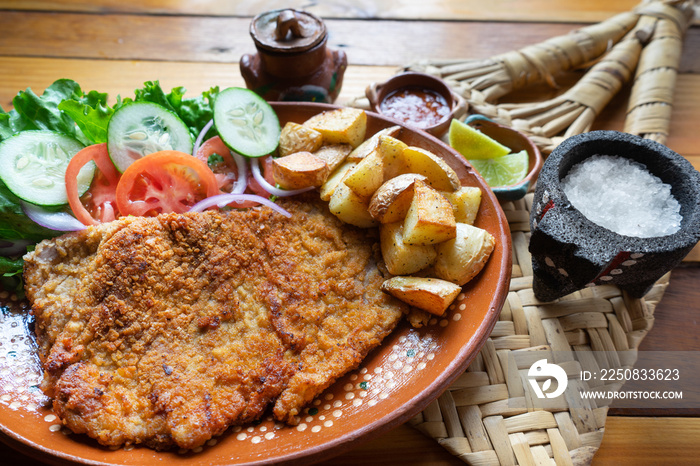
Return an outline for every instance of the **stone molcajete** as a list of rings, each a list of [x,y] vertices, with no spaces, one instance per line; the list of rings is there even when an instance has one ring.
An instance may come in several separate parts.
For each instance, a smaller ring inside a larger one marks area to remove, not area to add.
[[[530,219],[531,235],[529,249],[531,253],[534,276],[533,289],[538,300],[551,301],[588,286],[603,284],[614,284],[636,298],[642,297],[656,281],[678,264],[700,239],[700,175],[686,159],[659,143],[630,134],[613,131],[595,131],[568,138],[551,153],[540,172],[534,196]],[[671,193],[680,205],[681,227],[676,233],[658,237],[635,237],[621,235],[592,222],[573,206],[562,189],[560,182],[574,165],[596,154],[625,157],[641,164],[652,174],[671,187]]]
[[[347,57],[344,51],[331,49],[326,46],[328,35],[326,27],[321,19],[307,12],[290,9],[270,11],[257,15],[251,23],[250,32],[257,50],[257,54],[246,54],[241,57],[240,70],[248,88],[254,91],[269,101],[306,101],[328,103],[334,102],[341,90],[344,74],[347,67]]]

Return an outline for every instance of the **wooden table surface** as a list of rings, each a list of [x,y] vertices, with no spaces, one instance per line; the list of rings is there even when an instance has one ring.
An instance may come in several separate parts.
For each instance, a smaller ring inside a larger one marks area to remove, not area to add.
[[[516,2],[506,0],[376,1],[338,0],[333,2],[188,0],[65,0],[58,2],[34,0],[0,0],[0,106],[9,111],[14,94],[30,86],[37,94],[57,78],[74,78],[84,89],[108,92],[113,100],[118,94],[129,96],[147,80],[159,80],[165,89],[184,85],[192,96],[216,85],[223,87],[244,85],[237,63],[242,54],[255,52],[248,32],[251,18],[262,11],[287,7],[304,8],[323,17],[330,32],[329,46],[345,50],[350,63],[338,104],[362,95],[368,83],[385,80],[404,65],[423,58],[484,58],[532,44],[634,8],[636,0],[539,0]],[[700,409],[688,409],[647,411],[612,409],[607,420],[605,437],[592,464],[700,464]],[[671,275],[670,285],[655,312],[655,326],[642,343],[640,350],[700,351],[700,253],[697,247]],[[700,168],[700,26],[700,7],[695,6],[696,19],[687,33],[675,93],[670,134],[666,144]],[[354,464],[455,465],[463,464],[431,439],[406,425],[377,437],[325,464]],[[594,129],[622,129],[629,90],[623,89],[597,118]],[[0,444],[0,464],[41,464]],[[531,91],[544,98],[562,90],[538,88]]]

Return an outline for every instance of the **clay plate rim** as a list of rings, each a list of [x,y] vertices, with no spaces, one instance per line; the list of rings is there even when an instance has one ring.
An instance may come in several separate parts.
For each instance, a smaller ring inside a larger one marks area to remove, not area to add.
[[[372,421],[357,427],[352,426],[352,414],[348,427],[340,429],[328,439],[290,453],[270,448],[268,456],[249,454],[247,458],[237,457],[247,449],[229,437],[209,450],[226,449],[217,451],[217,456],[225,451],[230,454],[224,462],[212,463],[205,454],[198,462],[197,456],[170,456],[171,461],[192,464],[307,464],[328,459],[353,448],[373,434],[383,433],[409,420],[423,410],[462,374],[484,345],[496,322],[509,290],[512,263],[511,238],[507,220],[495,196],[480,176],[452,149],[443,142],[423,131],[402,126],[400,137],[412,145],[419,145],[440,155],[455,169],[463,183],[482,188],[482,204],[476,226],[486,227],[496,238],[497,244],[489,262],[479,276],[462,288],[464,297],[460,302],[476,300],[482,302],[473,309],[480,314],[474,322],[460,321],[459,338],[441,342],[441,349],[457,345],[448,355],[452,359],[448,361],[440,361],[439,353],[432,371],[437,372],[432,380],[417,384],[420,390],[407,394],[407,398],[378,404],[369,409],[381,414]],[[6,424],[4,415],[0,425],[0,440],[30,456],[55,464],[121,465],[152,461],[161,454],[145,448],[138,448],[130,451],[118,450],[114,452],[91,446],[91,441],[72,435],[64,448],[52,441],[44,424],[37,426],[47,431],[29,437],[20,434]],[[339,107],[328,104],[285,102],[273,102],[282,124],[288,121],[302,122],[312,115]],[[395,125],[394,121],[368,111],[368,135],[382,128]],[[397,339],[399,334],[410,331],[404,323],[376,350],[364,361],[378,359],[381,349]],[[88,458],[81,454],[87,445],[92,450],[101,453]],[[12,412],[5,405],[0,404],[0,412]],[[428,372],[416,380],[427,380],[432,373]],[[301,432],[300,441],[305,442],[304,436],[314,434]],[[490,296],[478,291],[485,287]],[[129,460],[118,461],[122,455]],[[447,362],[442,367],[439,362]]]

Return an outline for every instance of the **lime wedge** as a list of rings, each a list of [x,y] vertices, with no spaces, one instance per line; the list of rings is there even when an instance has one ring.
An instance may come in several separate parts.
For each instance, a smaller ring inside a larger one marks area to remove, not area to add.
[[[499,187],[512,185],[524,179],[528,172],[529,162],[528,153],[524,150],[516,153],[512,153],[499,157],[487,159],[478,159],[468,160],[471,164],[481,175],[490,187]]]
[[[487,159],[504,156],[512,151],[505,146],[488,136],[457,119],[453,119],[450,125],[448,137],[450,146],[456,150],[466,158],[470,160],[477,159]]]

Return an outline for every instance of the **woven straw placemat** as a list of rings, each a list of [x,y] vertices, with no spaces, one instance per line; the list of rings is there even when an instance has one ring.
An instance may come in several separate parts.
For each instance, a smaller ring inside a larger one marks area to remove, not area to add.
[[[533,197],[531,192],[524,199],[502,205],[508,219],[513,241],[513,273],[508,296],[492,334],[474,361],[449,389],[410,422],[414,427],[436,440],[452,454],[471,465],[538,465],[545,464],[568,465],[589,464],[601,444],[609,403],[603,401],[581,400],[579,390],[594,389],[619,390],[621,384],[601,387],[600,383],[580,381],[578,375],[581,370],[599,370],[603,368],[631,368],[637,358],[637,348],[653,324],[653,313],[668,284],[668,273],[641,299],[632,299],[614,286],[601,286],[584,289],[552,303],[539,302],[533,294],[531,258],[528,251],[529,231],[529,213]],[[533,363],[544,358],[561,366],[568,375],[568,388],[563,396],[539,400],[528,382],[528,370]]]

